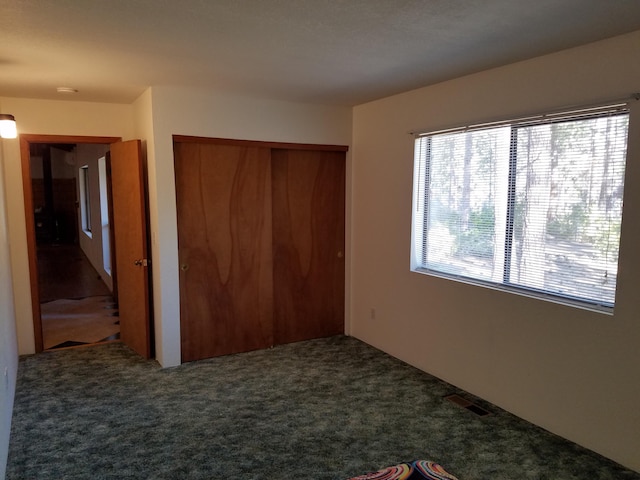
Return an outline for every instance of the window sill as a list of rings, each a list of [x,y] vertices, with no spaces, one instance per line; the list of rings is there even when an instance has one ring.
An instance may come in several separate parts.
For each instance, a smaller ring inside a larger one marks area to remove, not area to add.
[[[613,316],[614,308],[606,305],[600,305],[542,292],[527,289],[522,287],[518,287],[473,279],[444,273],[422,268],[412,268],[411,272],[475,286],[508,293],[543,301],[554,303],[561,305],[580,309],[609,316]]]

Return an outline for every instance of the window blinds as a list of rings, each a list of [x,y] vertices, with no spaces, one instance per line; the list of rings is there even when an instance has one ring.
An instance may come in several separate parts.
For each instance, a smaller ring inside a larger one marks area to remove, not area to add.
[[[614,304],[622,208],[628,117],[627,106],[618,104],[590,109],[581,109],[544,115],[508,122],[500,122],[422,135],[416,138],[415,161],[414,263],[417,269],[520,289],[611,308]]]

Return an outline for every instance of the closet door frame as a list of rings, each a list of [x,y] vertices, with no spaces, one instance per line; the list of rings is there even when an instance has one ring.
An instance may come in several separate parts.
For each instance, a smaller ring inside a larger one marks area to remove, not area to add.
[[[173,143],[207,143],[221,145],[226,145],[243,146],[273,149],[308,150],[325,151],[347,152],[350,147],[343,145],[311,144],[262,141],[246,140],[219,138],[177,135],[173,135]]]
[[[174,145],[187,143],[202,144],[210,144],[222,146],[250,147],[263,149],[271,151],[278,150],[303,150],[321,152],[327,152],[346,153],[349,146],[339,145],[308,144],[244,140],[204,137],[177,135],[173,135],[173,141]],[[343,273],[344,277],[343,289],[346,289],[347,281],[347,272],[346,265],[343,263]],[[183,361],[195,360],[187,354],[186,359],[183,351]],[[343,298],[343,308],[346,308],[346,300],[347,298],[345,290]],[[345,186],[345,198],[343,198],[343,204],[346,210],[346,185]],[[345,175],[347,169],[346,158],[346,154],[344,157],[344,162]],[[175,156],[174,162],[180,162],[179,158]],[[346,211],[344,213],[344,221],[346,224]],[[274,344],[280,343],[274,337]],[[345,237],[344,242],[348,241]]]

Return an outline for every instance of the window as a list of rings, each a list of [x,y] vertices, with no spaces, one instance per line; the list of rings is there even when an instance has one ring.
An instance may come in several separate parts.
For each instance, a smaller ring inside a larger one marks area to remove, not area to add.
[[[415,160],[412,265],[414,271],[430,273],[545,297],[567,303],[609,310],[614,306],[622,209],[628,118],[626,104],[545,115],[509,122],[494,123],[419,135],[415,143]]]
[[[87,235],[91,236],[91,212],[90,193],[89,170],[87,165],[80,167],[79,172],[80,200],[80,209],[82,229]]]

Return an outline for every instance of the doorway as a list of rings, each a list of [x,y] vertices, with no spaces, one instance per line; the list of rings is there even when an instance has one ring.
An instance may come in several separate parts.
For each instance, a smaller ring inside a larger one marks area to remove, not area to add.
[[[115,299],[111,301],[111,290],[116,291],[114,282],[115,270],[111,271],[112,281],[110,288],[104,283],[80,246],[84,218],[78,215],[82,199],[76,161],[78,145],[86,152],[106,152],[111,144],[120,141],[119,137],[100,137],[37,135],[22,134],[20,140],[27,243],[34,330],[35,350],[41,353],[45,348],[43,322],[43,314],[54,317],[66,308],[71,316],[81,317],[87,314],[89,301],[73,303],[80,299],[103,296],[102,306],[112,322],[119,320],[115,315]],[[72,346],[73,339],[57,340],[61,337],[51,337],[46,347]],[[48,303],[67,299],[65,306]],[[77,343],[90,344],[95,342],[91,340]],[[114,334],[110,334],[97,339],[102,340]],[[73,179],[70,173],[74,169]],[[57,196],[55,190],[61,192]],[[82,151],[80,157],[84,158]]]
[[[27,224],[33,224],[33,249],[29,249],[30,264],[34,255],[36,268],[32,273],[33,298],[37,293],[38,303],[34,302],[34,326],[41,343],[37,341],[37,351],[98,343],[118,339],[119,326],[111,265],[107,193],[102,186],[107,185],[106,170],[100,168],[100,161],[109,149],[109,143],[67,143],[65,138],[57,138],[55,143],[30,141],[28,145],[28,162],[29,178],[23,175],[25,182],[25,205],[31,203],[31,208],[27,207]],[[36,314],[40,321],[36,323]]]
[[[112,275],[108,185],[105,156],[109,149],[109,144],[33,143],[29,146],[33,212],[35,231],[38,281],[43,343],[43,349],[47,350],[99,343],[120,339],[120,328]]]

